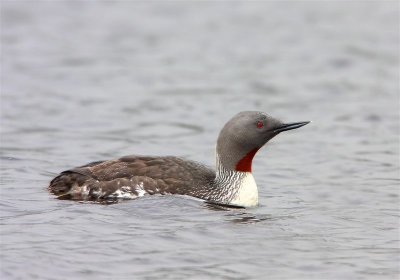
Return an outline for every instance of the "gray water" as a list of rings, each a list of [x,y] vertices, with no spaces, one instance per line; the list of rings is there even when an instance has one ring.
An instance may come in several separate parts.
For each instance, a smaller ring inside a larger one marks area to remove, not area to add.
[[[399,279],[399,240],[399,10],[397,2],[271,2],[267,3],[157,2],[13,2],[1,2],[1,279]],[[50,179],[63,170],[97,160],[116,158],[128,154],[177,155],[213,166],[215,141],[222,125],[236,113],[245,110],[262,110],[285,121],[314,121],[310,125],[278,136],[258,153],[253,164],[253,171],[259,188],[260,206],[252,209],[217,209],[197,200],[172,196],[155,196],[108,205],[57,200],[45,190]]]

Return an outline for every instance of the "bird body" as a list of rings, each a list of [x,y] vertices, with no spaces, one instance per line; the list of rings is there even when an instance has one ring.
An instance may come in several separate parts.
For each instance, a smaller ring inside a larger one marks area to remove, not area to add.
[[[50,182],[49,191],[54,194],[60,199],[85,200],[101,202],[113,201],[121,199],[134,199],[145,195],[162,194],[176,194],[193,196],[214,203],[243,207],[252,207],[258,205],[258,192],[256,183],[251,170],[253,157],[260,148],[273,137],[282,131],[293,129],[304,125],[309,122],[285,124],[261,112],[248,111],[239,113],[226,124],[218,137],[216,155],[216,166],[215,170],[196,162],[172,156],[161,157],[147,156],[126,156],[118,159],[94,162],[89,164],[62,172]]]

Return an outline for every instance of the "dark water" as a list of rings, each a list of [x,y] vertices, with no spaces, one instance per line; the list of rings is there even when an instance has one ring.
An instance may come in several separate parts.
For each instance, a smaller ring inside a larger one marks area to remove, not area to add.
[[[399,9],[396,2],[288,2],[252,3],[116,2],[1,2],[1,279],[396,279],[399,275],[399,33]],[[260,206],[256,208],[227,210],[210,207],[200,201],[170,196],[157,196],[107,206],[56,200],[45,191],[49,180],[60,171],[95,160],[114,158],[127,154],[178,155],[212,165],[216,138],[223,123],[240,110],[262,110],[287,121],[313,120],[312,124],[274,139],[256,157],[253,168],[260,192]]]

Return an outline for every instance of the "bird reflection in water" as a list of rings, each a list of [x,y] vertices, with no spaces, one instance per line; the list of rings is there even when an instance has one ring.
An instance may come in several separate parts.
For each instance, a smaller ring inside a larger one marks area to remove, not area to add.
[[[226,216],[230,222],[238,224],[251,224],[269,220],[274,220],[274,218],[269,215],[255,215],[250,213],[242,212],[246,209],[244,207],[240,207],[228,205],[218,204],[210,202],[207,202],[203,205],[208,209],[216,211],[224,211],[228,212]]]

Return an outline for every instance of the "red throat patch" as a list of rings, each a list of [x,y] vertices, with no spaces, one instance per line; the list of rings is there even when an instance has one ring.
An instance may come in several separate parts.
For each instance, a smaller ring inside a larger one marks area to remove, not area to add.
[[[252,161],[255,155],[259,149],[257,148],[255,148],[247,154],[237,163],[236,167],[236,171],[245,172],[252,172]]]

